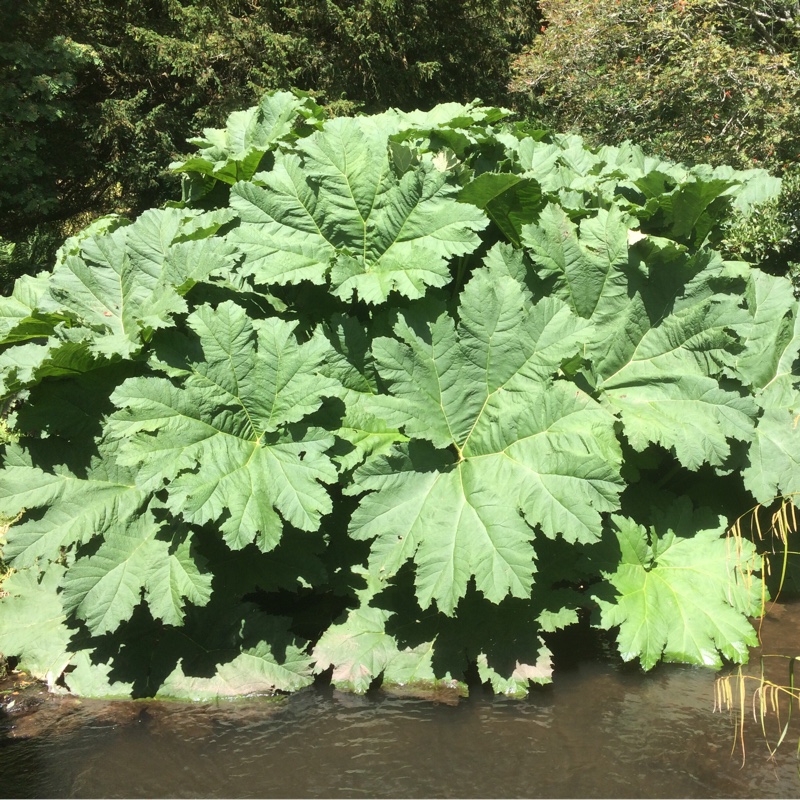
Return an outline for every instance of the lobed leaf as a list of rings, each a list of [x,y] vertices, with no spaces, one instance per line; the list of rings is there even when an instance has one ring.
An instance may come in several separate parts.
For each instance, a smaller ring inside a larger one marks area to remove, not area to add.
[[[786,374],[775,379],[757,395],[757,401],[763,410],[756,427],[754,437],[748,452],[748,464],[742,472],[745,485],[759,503],[768,504],[778,495],[793,496],[796,505],[800,496],[800,393],[795,376]]]
[[[333,444],[333,436],[319,429],[286,428],[320,406],[324,396],[338,393],[337,383],[318,374],[327,345],[321,336],[301,345],[292,337],[293,326],[276,318],[254,325],[239,306],[227,301],[215,310],[203,306],[188,319],[197,339],[175,346],[173,373],[186,375],[180,386],[161,378],[128,379],[111,397],[120,409],[111,420],[108,428],[117,439],[124,440],[121,462],[138,467],[141,481],[154,490],[167,483],[167,506],[179,517],[196,524],[216,522],[230,546],[238,549],[255,540],[265,552],[277,546],[284,526],[277,512],[288,522],[303,530],[317,530],[322,515],[329,512],[332,504],[322,485],[335,481],[336,471],[325,451]]]
[[[790,281],[785,278],[772,276],[757,270],[750,270],[745,298],[750,318],[740,325],[742,350],[735,363],[736,374],[744,381],[756,388],[764,388],[781,375],[791,372],[800,351],[800,317]]]
[[[108,536],[95,554],[78,559],[64,577],[62,599],[65,611],[85,621],[92,635],[115,630],[120,623],[128,619],[143,597],[147,599],[152,615],[168,624],[178,625],[182,624],[184,599],[197,605],[205,605],[211,597],[211,576],[202,573],[191,552],[190,537],[172,542],[157,538],[163,525],[146,516],[140,516],[122,532],[116,531]]]
[[[613,205],[609,211],[601,210],[595,216],[584,221],[579,229],[562,209],[551,203],[545,207],[536,224],[522,227],[522,241],[531,251],[531,256],[545,274],[555,276],[555,291],[566,300],[574,312],[585,319],[590,319],[598,312],[609,314],[610,308],[616,308],[627,295],[627,281],[623,268],[628,263],[628,229],[621,211]]]
[[[660,659],[718,667],[722,666],[720,654],[737,663],[746,662],[749,648],[757,644],[757,637],[746,615],[758,613],[760,606],[760,581],[752,575],[754,548],[749,542],[742,542],[737,549],[731,541],[720,537],[725,528],[699,530],[690,538],[679,537],[668,528],[658,535],[624,517],[614,517],[615,531],[621,551],[618,567],[603,575],[618,596],[612,600],[597,596],[601,611],[600,626],[607,629],[619,626],[618,643],[622,658],[627,661],[638,657],[644,669],[651,669]]]
[[[19,656],[19,669],[27,671],[36,679],[43,680],[52,689],[71,659],[70,644],[71,631],[64,624],[66,618],[57,592],[65,567],[51,564],[47,572],[41,573],[35,568],[24,569],[13,573],[4,579],[3,588],[7,594],[0,600],[0,653]]]
[[[305,649],[306,642],[290,632],[288,619],[267,615],[251,603],[216,605],[212,602],[207,608],[189,610],[184,628],[179,631],[171,631],[159,642],[161,646],[153,658],[153,671],[159,676],[151,690],[154,697],[198,701],[275,694],[279,692],[295,691],[312,684],[311,661]]]
[[[306,280],[319,285],[329,280],[333,294],[347,301],[355,294],[367,303],[385,302],[392,291],[411,298],[421,298],[427,286],[442,286],[450,280],[447,259],[472,252],[479,244],[477,233],[489,222],[477,208],[457,202],[447,176],[427,159],[398,177],[392,171],[387,150],[387,131],[357,119],[337,119],[326,124],[324,129],[297,143],[298,154],[278,155],[274,169],[260,176],[263,187],[238,183],[232,190],[231,203],[243,222],[228,237],[246,253],[242,270],[260,284],[291,284]],[[317,176],[309,182],[308,173]]]
[[[55,465],[51,472],[35,466],[29,454],[16,447],[7,452],[3,471],[0,475],[0,514],[11,520],[24,510],[43,509],[43,513],[31,515],[14,524],[7,533],[3,554],[17,569],[32,566],[39,560],[55,561],[62,557],[64,551],[116,530],[123,530],[143,512],[150,496],[137,485],[135,472],[117,464],[117,447],[103,442],[84,476],[78,475],[66,465]]]
[[[451,448],[452,456],[416,448],[395,448],[396,457],[384,456],[355,471],[355,488],[373,492],[363,499],[352,520],[350,534],[359,539],[375,538],[369,563],[373,573],[389,579],[408,558],[415,558],[417,595],[423,608],[435,600],[444,613],[452,613],[474,575],[478,589],[496,603],[509,593],[517,597],[529,596],[533,570],[532,530],[539,525],[548,536],[564,535],[569,541],[592,541],[600,536],[602,511],[616,510],[621,456],[613,429],[613,418],[573,385],[558,381],[548,384],[562,358],[575,351],[585,324],[571,316],[563,304],[547,299],[532,307],[519,283],[509,276],[492,276],[489,270],[477,273],[463,293],[458,330],[446,313],[424,328],[419,321],[401,319],[395,330],[400,339],[377,339],[373,348],[380,375],[388,382],[390,395],[373,400],[386,420],[401,427],[409,437],[426,439],[438,448]]]
[[[199,152],[183,161],[171,163],[170,168],[176,172],[205,176],[231,185],[241,180],[250,180],[258,168],[265,153],[276,147],[278,143],[291,137],[298,119],[313,121],[321,118],[322,110],[309,98],[286,92],[273,92],[264,96],[258,106],[229,114],[225,129],[205,129],[202,137],[197,137],[188,141],[200,148]],[[213,181],[200,195],[206,194],[213,185]],[[196,200],[200,198],[193,194],[191,198]]]
[[[390,614],[380,609],[370,608],[359,608],[351,612],[343,623],[330,626],[315,646],[312,655],[316,665],[316,672],[322,672],[333,666],[332,682],[338,687],[362,694],[366,692],[371,684],[384,670],[398,651],[394,639],[385,632],[384,625]]]

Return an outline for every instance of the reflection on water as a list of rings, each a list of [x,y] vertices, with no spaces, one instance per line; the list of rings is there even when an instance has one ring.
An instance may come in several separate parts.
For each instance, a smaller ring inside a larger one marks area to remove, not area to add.
[[[0,789],[4,797],[726,797],[800,797],[794,742],[789,740],[772,760],[752,719],[747,722],[747,765],[741,769],[741,751],[732,752],[735,724],[727,714],[713,713],[715,673],[704,669],[664,665],[644,676],[637,668],[588,659],[557,673],[554,685],[535,689],[526,701],[509,701],[475,693],[455,706],[381,695],[364,699],[327,690],[309,690],[277,702],[264,701],[200,706],[171,703],[105,703],[65,699],[45,702],[34,714],[9,718],[14,727],[0,744]],[[794,605],[764,629],[770,640],[765,649],[800,652],[800,605]]]

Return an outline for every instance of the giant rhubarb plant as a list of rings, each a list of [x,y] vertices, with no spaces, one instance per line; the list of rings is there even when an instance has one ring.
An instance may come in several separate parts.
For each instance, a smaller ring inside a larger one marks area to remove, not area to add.
[[[184,174],[184,199],[130,220],[106,218],[65,243],[51,273],[21,279],[0,305],[0,380],[11,432],[0,469],[0,513],[12,520],[2,551],[11,571],[0,606],[0,650],[54,689],[90,696],[168,696],[195,698],[295,690],[328,671],[335,686],[363,693],[370,685],[460,683],[471,664],[498,691],[516,695],[552,677],[546,634],[576,622],[580,608],[593,609],[594,624],[617,633],[621,656],[650,667],[661,659],[711,665],[746,659],[762,594],[754,547],[724,537],[728,522],[754,503],[800,491],[799,313],[789,281],[724,259],[715,250],[725,216],[776,195],[779,182],[760,171],[684,167],[646,157],[637,147],[588,149],[582,141],[508,122],[505,110],[452,104],[421,112],[329,119],[308,98],[273,92],[256,108],[232,115],[225,131],[206,130],[195,155],[172,167]]]

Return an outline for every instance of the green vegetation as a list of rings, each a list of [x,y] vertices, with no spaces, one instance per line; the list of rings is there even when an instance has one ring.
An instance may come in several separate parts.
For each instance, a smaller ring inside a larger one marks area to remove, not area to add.
[[[6,156],[0,165],[0,266],[8,292],[10,278],[51,268],[58,243],[99,215],[115,212],[138,214],[175,196],[178,182],[164,167],[185,149],[186,134],[222,124],[231,111],[254,104],[267,89],[309,89],[333,113],[431,106],[445,100],[464,101],[476,96],[499,103],[505,94],[510,58],[535,33],[535,0],[470,0],[448,5],[425,0],[291,0],[279,3],[177,0],[31,0],[6,7],[0,38],[0,149]]]
[[[772,274],[787,274],[793,282],[796,295],[800,290],[800,174],[796,171],[784,176],[780,196],[759,205],[748,214],[736,214],[726,226],[721,245],[727,256],[747,261]]]
[[[726,257],[760,259],[771,274],[796,273],[800,257],[798,206],[798,20],[794,3],[777,0],[759,3],[737,0],[558,0],[469,0],[449,5],[426,0],[316,0],[258,4],[238,0],[131,2],[31,0],[6,9],[0,37],[0,147],[8,156],[0,166],[0,289],[7,295],[15,277],[51,268],[60,243],[99,216],[117,212],[135,216],[176,196],[177,180],[164,166],[186,151],[185,135],[223,124],[230,111],[251,105],[268,89],[306,90],[332,115],[430,107],[442,101],[464,102],[477,96],[494,105],[510,105],[548,129],[578,132],[593,146],[635,141],[650,153],[681,162],[762,166],[785,178],[784,195],[758,215],[732,221],[733,231],[719,245]]]
[[[800,86],[797,79],[796,55],[800,48],[800,19],[794,2],[742,2],[731,0],[540,0],[546,29],[514,63],[514,87],[521,101],[551,127],[558,130],[576,129],[596,143],[618,143],[631,138],[659,155],[689,163],[701,161],[747,167],[757,164],[784,170],[797,163],[800,138]]]
[[[797,74],[800,51],[800,13],[796,2],[785,0],[651,0],[540,0],[544,32],[516,59],[512,86],[519,108],[551,129],[580,132],[591,144],[617,144],[630,139],[657,156],[689,163],[729,164],[743,168],[761,166],[787,178],[784,195],[770,208],[733,231],[732,253],[767,260],[770,271],[784,273],[800,260],[800,206],[797,187],[800,180],[800,81]]]
[[[517,695],[552,676],[547,636],[590,611],[595,625],[616,632],[621,656],[649,668],[660,659],[719,666],[723,657],[741,663],[757,639],[747,617],[760,612],[763,593],[754,545],[724,537],[728,522],[751,505],[800,490],[797,361],[800,345],[800,316],[789,280],[723,258],[716,248],[732,220],[777,197],[781,183],[761,170],[682,166],[645,156],[636,146],[588,148],[582,140],[510,122],[502,109],[450,103],[429,111],[332,118],[306,96],[281,92],[229,117],[225,130],[205,131],[196,154],[173,166],[183,179],[184,201],[146,211],[133,221],[109,216],[66,242],[51,273],[22,278],[0,306],[0,377],[17,441],[7,444],[0,479],[0,514],[25,516],[9,530],[3,554],[13,568],[0,607],[0,649],[36,676],[81,695],[204,697],[297,689],[324,672],[341,688],[364,693],[373,682],[460,685],[471,667],[498,692]]]

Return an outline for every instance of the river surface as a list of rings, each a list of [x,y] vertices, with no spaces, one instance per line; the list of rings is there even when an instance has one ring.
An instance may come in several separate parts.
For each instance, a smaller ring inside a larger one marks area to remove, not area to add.
[[[551,686],[538,688],[522,701],[499,699],[475,689],[466,700],[443,696],[436,701],[382,695],[357,697],[325,689],[310,689],[281,700],[193,705],[175,703],[78,701],[74,698],[44,699],[33,713],[15,715],[13,706],[5,716],[0,751],[0,796],[5,797],[262,797],[620,797],[781,797],[800,797],[796,750],[800,729],[795,728],[773,759],[749,708],[745,720],[746,765],[742,766],[742,748],[736,741],[736,715],[714,710],[714,671],[665,664],[646,674],[606,657],[585,656],[563,663]],[[800,645],[800,605],[780,609],[765,628],[765,639],[789,648]],[[773,677],[780,678],[787,662],[782,661]],[[758,652],[750,669],[757,672]]]

